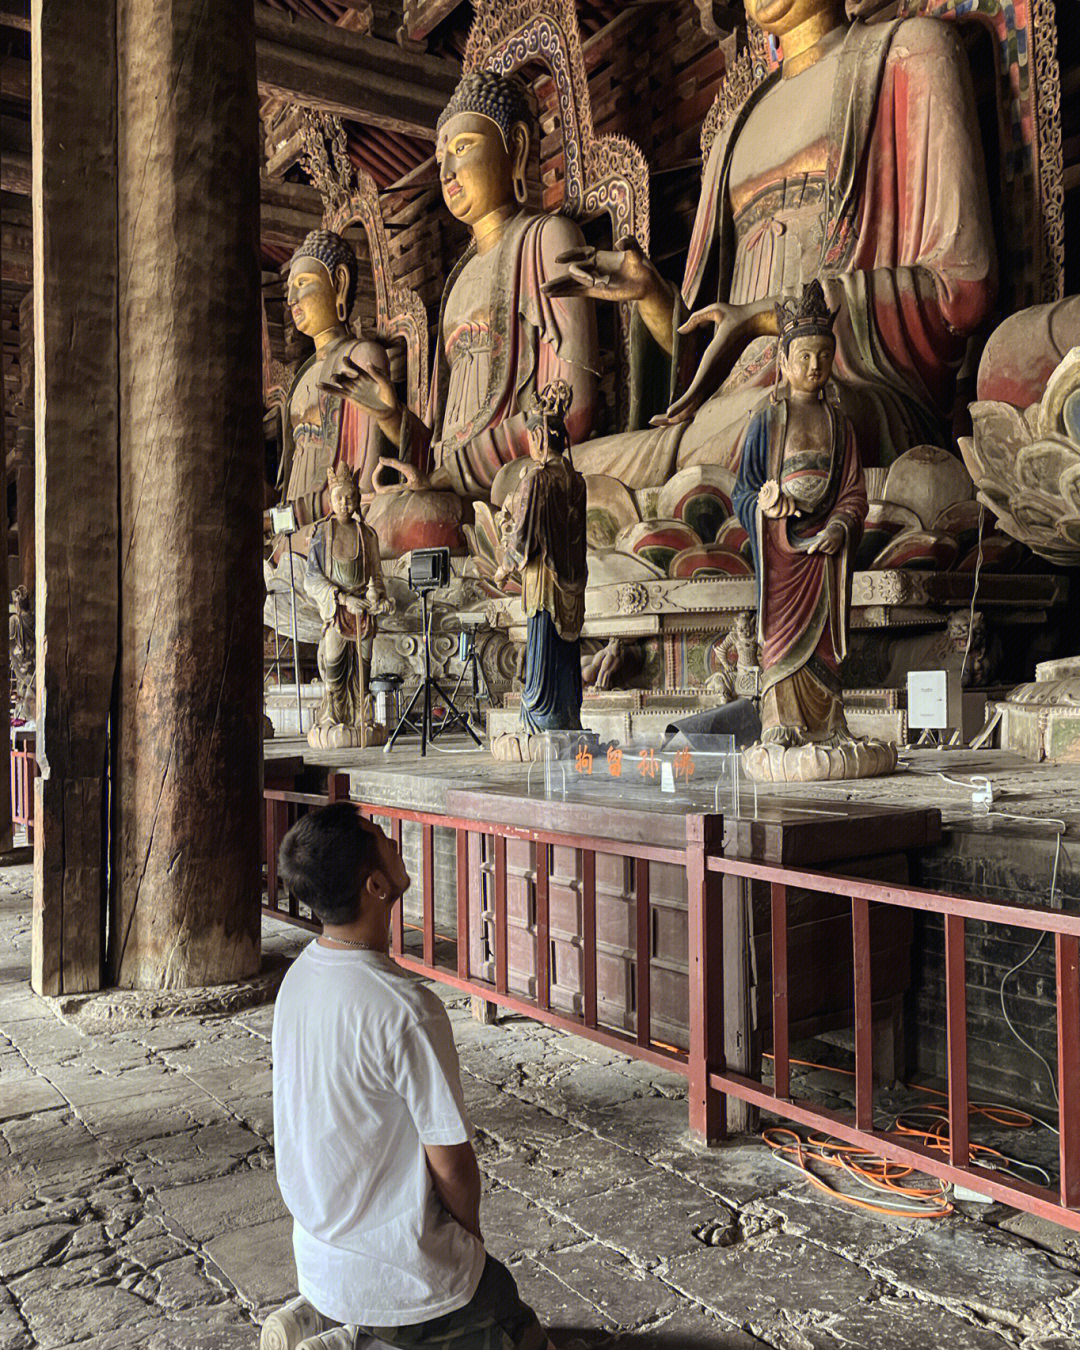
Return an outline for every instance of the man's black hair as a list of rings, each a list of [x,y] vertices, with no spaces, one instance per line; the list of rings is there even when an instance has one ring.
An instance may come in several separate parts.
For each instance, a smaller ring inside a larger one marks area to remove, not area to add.
[[[360,916],[360,886],[379,864],[376,833],[362,821],[354,803],[340,802],[306,813],[285,835],[279,850],[279,873],[288,890],[324,924],[348,924]]]

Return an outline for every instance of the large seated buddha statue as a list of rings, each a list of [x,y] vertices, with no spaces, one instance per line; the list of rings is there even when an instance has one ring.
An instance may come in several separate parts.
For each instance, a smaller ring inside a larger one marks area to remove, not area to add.
[[[579,251],[564,257],[571,275],[546,287],[549,296],[635,301],[635,348],[641,353],[655,343],[670,357],[670,407],[648,427],[574,446],[575,464],[585,474],[607,474],[634,489],[661,485],[682,467],[705,464],[737,469],[750,416],[776,381],[776,303],[818,278],[837,319],[835,373],[864,464],[887,464],[915,444],[947,445],[957,372],[969,341],[991,313],[995,287],[995,256],[984,166],[969,73],[954,26],[932,19],[846,24],[843,0],[745,0],[748,17],[779,41],[784,59],[719,133],[709,154],[681,292],[675,295],[631,240],[610,252]]]
[[[410,486],[448,490],[470,499],[486,499],[499,468],[530,453],[526,419],[538,390],[559,379],[573,390],[568,430],[575,442],[591,435],[597,400],[597,334],[592,303],[581,297],[560,298],[543,293],[544,283],[567,274],[557,257],[584,246],[580,230],[569,217],[526,210],[526,169],[536,129],[522,88],[514,79],[483,71],[466,74],[439,119],[436,149],[443,199],[451,213],[471,230],[471,242],[448,279],[440,306],[437,349],[428,407],[423,420],[402,404],[388,378],[373,369],[356,378],[337,372],[336,388],[370,407],[404,464],[424,467],[427,476],[409,475]]]

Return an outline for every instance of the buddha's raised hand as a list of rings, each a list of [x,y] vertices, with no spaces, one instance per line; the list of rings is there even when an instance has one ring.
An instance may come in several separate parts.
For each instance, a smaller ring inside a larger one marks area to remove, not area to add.
[[[319,382],[319,387],[327,392],[341,395],[358,403],[376,416],[382,418],[400,413],[400,400],[387,374],[365,360],[360,344],[335,353]]]
[[[567,250],[557,256],[556,263],[567,268],[564,275],[545,282],[541,288],[548,296],[599,299],[615,302],[641,301],[655,295],[669,296],[668,288],[635,239],[627,236],[617,242],[613,250],[600,250],[587,246]]]

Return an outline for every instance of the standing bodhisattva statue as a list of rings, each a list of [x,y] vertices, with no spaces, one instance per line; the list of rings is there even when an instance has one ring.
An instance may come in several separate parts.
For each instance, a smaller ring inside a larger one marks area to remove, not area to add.
[[[567,272],[555,259],[585,242],[576,223],[564,216],[526,210],[526,168],[537,129],[522,87],[513,79],[481,70],[465,76],[439,119],[436,152],[444,201],[453,216],[471,229],[471,243],[446,282],[440,310],[436,358],[426,417],[423,421],[402,405],[388,379],[374,371],[375,383],[341,374],[337,387],[369,404],[401,460],[430,469],[430,481],[411,475],[412,485],[450,490],[469,499],[486,498],[501,466],[530,452],[526,418],[537,392],[555,379],[568,384],[574,399],[568,429],[575,443],[591,434],[596,405],[598,360],[595,315],[590,300],[545,295],[543,284]]]
[[[606,474],[635,489],[663,484],[679,467],[712,463],[736,470],[752,412],[775,381],[776,304],[817,278],[831,307],[841,311],[836,330],[836,369],[844,410],[852,420],[865,464],[885,464],[918,443],[949,444],[955,380],[969,340],[991,313],[996,275],[991,214],[971,80],[956,25],[929,18],[847,25],[844,0],[744,0],[748,16],[781,44],[783,64],[757,88],[716,138],[708,158],[681,292],[674,293],[632,240],[607,253],[584,250],[565,257],[571,277],[548,286],[548,294],[635,302],[636,351],[670,354],[670,408],[652,427],[575,445],[575,463],[584,474]],[[698,328],[712,333],[705,351],[692,350]]]
[[[579,730],[583,690],[580,635],[583,624],[587,572],[586,549],[586,488],[584,479],[572,465],[566,421],[572,391],[564,382],[556,382],[539,393],[536,410],[526,419],[533,464],[523,477],[514,497],[512,525],[506,541],[505,558],[495,575],[495,585],[502,586],[513,569],[521,573],[527,626],[524,690],[521,705],[522,720],[528,732]]]
[[[310,232],[291,259],[286,300],[296,328],[314,340],[315,352],[298,370],[289,395],[282,458],[278,481],[282,502],[294,505],[302,534],[293,543],[303,553],[314,523],[330,511],[328,472],[341,464],[355,472],[361,493],[372,491],[372,476],[381,454],[392,454],[394,447],[385,440],[369,407],[344,395],[333,379],[344,371],[371,394],[380,379],[390,380],[386,350],[377,342],[355,338],[346,325],[356,295],[358,266],[352,247],[334,231],[318,230]]]
[[[394,603],[387,597],[381,567],[377,535],[360,519],[360,495],[356,477],[346,465],[329,471],[330,515],[316,526],[308,554],[304,587],[318,606],[324,629],[318,650],[318,668],[325,689],[316,722],[309,733],[310,744],[320,748],[376,744],[381,737],[373,725],[368,694],[371,659],[377,616],[391,611]]]
[[[732,501],[750,539],[757,581],[761,679],[761,742],[746,753],[747,768],[753,777],[773,780],[859,777],[883,772],[895,766],[895,747],[855,740],[848,729],[842,700],[841,666],[846,653],[854,558],[869,505],[852,423],[827,394],[834,361],[836,312],[830,309],[818,280],[807,285],[801,299],[777,307],[779,382],[772,396],[750,422]]]

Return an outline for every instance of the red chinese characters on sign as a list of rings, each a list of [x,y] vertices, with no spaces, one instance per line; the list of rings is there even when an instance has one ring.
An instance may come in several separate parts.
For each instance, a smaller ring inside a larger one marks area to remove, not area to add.
[[[621,777],[622,771],[623,751],[618,746],[610,745],[607,750],[607,761],[610,774],[614,777]]]
[[[639,753],[639,773],[644,777],[655,779],[660,767],[660,762],[654,749],[650,748]]]
[[[589,750],[587,744],[583,742],[578,745],[575,761],[575,768],[578,773],[592,775],[593,760],[593,756]]]
[[[695,765],[690,749],[682,749],[675,757],[673,761],[673,772],[676,782],[682,777],[687,783],[695,771]]]

